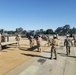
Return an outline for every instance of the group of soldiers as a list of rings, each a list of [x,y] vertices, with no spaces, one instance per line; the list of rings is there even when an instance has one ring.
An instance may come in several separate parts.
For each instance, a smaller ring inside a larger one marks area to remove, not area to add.
[[[35,44],[35,39],[36,41],[38,51],[42,52],[42,50],[41,46],[42,40],[45,40],[46,42],[45,47],[46,45],[46,44],[50,47],[51,45],[51,55],[50,59],[54,58],[53,57],[53,52],[55,56],[55,59],[57,59],[57,51],[56,50],[58,46],[59,41],[58,36],[59,35],[53,35],[53,38],[51,38],[48,36],[42,36],[38,35],[37,37],[31,36],[29,38],[30,44],[30,48],[33,48]],[[66,48],[66,54],[69,55],[70,55],[70,50],[71,46],[76,46],[76,35],[74,35],[72,39],[68,38],[70,37],[67,33],[65,40],[64,41],[64,45]],[[17,42],[18,40],[18,46],[21,46],[19,45],[20,37],[18,34],[15,39],[16,39]],[[0,43],[1,45],[2,38],[3,38],[1,34],[0,36]],[[7,41],[9,41],[9,38],[7,36]]]
[[[68,34],[67,34],[65,39],[64,40],[64,45],[66,48],[66,55],[70,55],[70,52],[71,46],[75,46],[76,48],[76,35],[74,35],[72,39],[70,39],[70,35]],[[53,55],[54,52],[55,58],[56,60],[57,58],[57,54],[56,50],[58,45],[58,39],[56,35],[54,35],[51,43],[52,47],[51,45],[51,55],[50,59],[52,59]]]
[[[51,40],[49,36],[44,36],[46,37],[41,36],[43,37],[39,36],[36,38],[36,39],[38,51],[42,51],[41,48],[41,43],[42,39],[46,41],[47,41],[47,45],[50,46],[51,46],[51,55],[50,59],[54,58],[53,57],[53,52],[55,56],[55,59],[57,59],[57,51],[56,50],[58,46],[59,41],[58,36],[59,35],[53,35],[53,38]],[[66,54],[69,55],[70,55],[70,50],[71,46],[76,46],[76,36],[74,35],[72,39],[70,39],[70,35],[67,34],[65,39],[64,40],[64,45],[66,48]],[[30,41],[30,47],[33,47],[34,45],[34,38],[35,37],[31,36]],[[46,45],[46,44],[45,43],[45,45]]]
[[[42,37],[40,35],[35,38],[33,38],[35,37],[31,35],[29,38],[30,44],[30,48],[33,48],[35,44],[35,40],[36,40],[38,52],[39,50],[41,52],[42,51],[41,47]]]
[[[29,40],[30,42],[30,48],[34,47],[34,43],[36,39],[36,42],[38,51],[42,52],[42,47],[41,49],[42,41],[43,40],[47,42],[43,45],[45,46],[49,46],[50,47],[51,45],[51,58],[53,54],[54,51],[55,55],[55,59],[57,59],[56,48],[58,45],[58,38],[55,34],[53,37],[53,38],[48,37],[50,36],[39,36],[41,35],[37,36],[35,39],[34,36],[30,36]]]

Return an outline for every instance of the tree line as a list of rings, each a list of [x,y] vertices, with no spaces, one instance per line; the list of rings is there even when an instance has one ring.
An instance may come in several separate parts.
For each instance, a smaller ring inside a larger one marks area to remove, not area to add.
[[[32,32],[30,33],[37,34],[35,33],[42,34],[52,34],[53,32],[53,30],[51,29],[47,29],[45,32],[43,29],[35,30],[28,30],[30,31],[25,30],[21,27],[18,28],[17,27],[15,31],[12,30],[8,31],[7,31],[3,29],[0,29],[0,33],[4,33],[11,34],[26,34]]]
[[[15,31],[11,30],[12,31],[7,31],[3,29],[0,29],[0,33],[15,34],[26,34],[30,32],[34,34],[38,33],[39,34],[53,34],[58,33],[60,35],[72,34],[76,34],[76,28],[75,27],[71,28],[70,25],[66,24],[68,25],[61,26],[63,27],[58,27],[54,32],[54,30],[50,28],[46,30],[41,29],[37,30],[28,30],[30,31],[25,30],[21,27],[17,28],[16,29]]]
[[[70,25],[65,25],[61,27],[59,27],[54,31],[56,32],[60,35],[72,34],[76,34],[76,28],[75,27],[71,28]]]

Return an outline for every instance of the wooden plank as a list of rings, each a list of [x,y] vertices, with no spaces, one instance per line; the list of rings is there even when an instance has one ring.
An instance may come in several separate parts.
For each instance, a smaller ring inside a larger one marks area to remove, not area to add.
[[[1,42],[1,46],[12,44],[15,44],[19,42],[17,41],[10,41],[8,42]]]

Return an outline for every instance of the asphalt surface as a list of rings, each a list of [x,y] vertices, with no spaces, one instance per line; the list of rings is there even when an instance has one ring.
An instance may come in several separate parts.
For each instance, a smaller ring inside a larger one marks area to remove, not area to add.
[[[46,50],[45,50],[39,54],[38,55],[34,55],[34,57],[27,61],[15,68],[3,75],[76,75],[76,49],[75,51],[76,47],[71,47],[71,53],[68,57],[66,54],[65,47],[63,45],[63,40],[60,40],[59,43],[59,45],[57,49],[57,60],[54,59],[54,57],[53,55],[53,59],[49,59],[50,57],[50,51],[51,47],[50,47]]]

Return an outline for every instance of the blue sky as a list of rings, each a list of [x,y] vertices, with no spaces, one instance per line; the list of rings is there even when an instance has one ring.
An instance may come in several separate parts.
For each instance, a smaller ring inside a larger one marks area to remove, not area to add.
[[[11,30],[15,30],[17,28],[21,27],[25,30],[35,30],[42,29],[46,30],[52,28],[54,31],[57,27],[61,27],[65,25],[65,24],[69,24],[72,27],[76,27],[76,0],[0,0],[0,29]]]

